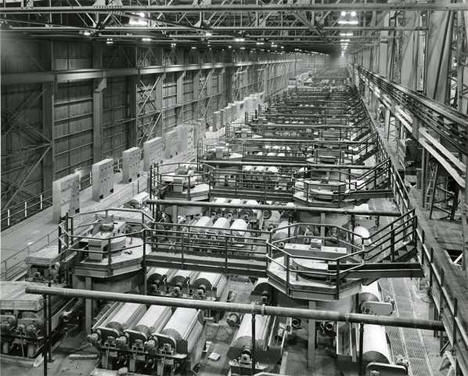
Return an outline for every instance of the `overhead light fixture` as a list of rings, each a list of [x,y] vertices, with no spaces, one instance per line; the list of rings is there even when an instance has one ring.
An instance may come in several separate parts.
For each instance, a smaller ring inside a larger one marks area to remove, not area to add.
[[[176,47],[176,43],[171,43],[171,48],[175,48]]]
[[[340,39],[340,42],[350,42],[350,39]]]
[[[351,32],[347,32],[349,33],[341,33],[338,35],[345,37],[353,36],[353,33]]]
[[[196,46],[192,46],[191,49],[194,50],[198,48]]]
[[[347,11],[341,11],[341,16],[344,17],[345,17],[347,13],[345,12]]]
[[[338,22],[338,24],[345,25],[358,25],[358,20],[351,20],[339,19]]]
[[[92,33],[88,30],[84,30],[86,31],[83,31],[83,35],[86,36],[90,36],[91,34]]]
[[[145,19],[145,13],[141,12],[134,14],[138,17],[130,17],[128,24],[132,26],[147,26],[148,24],[148,20]]]
[[[243,46],[239,48],[242,50],[245,50],[246,48],[247,47]]]
[[[207,37],[211,37],[212,35],[212,33],[210,32],[206,32],[205,35]]]
[[[256,42],[256,45],[264,45],[264,42]]]
[[[352,17],[356,17],[357,15],[356,11],[351,11],[350,14]]]
[[[230,45],[227,46],[229,47],[227,48],[232,49],[232,46]]]
[[[111,38],[107,38],[106,40],[106,44],[110,45],[113,44],[113,39]]]
[[[235,38],[234,41],[237,42],[243,42],[246,40],[243,38]]]
[[[142,42],[148,43],[146,42],[151,42],[152,39],[148,37],[144,37],[140,40],[142,40]]]

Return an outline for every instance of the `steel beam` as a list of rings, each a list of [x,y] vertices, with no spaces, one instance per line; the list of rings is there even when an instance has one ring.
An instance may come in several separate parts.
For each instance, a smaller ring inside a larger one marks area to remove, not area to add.
[[[19,14],[23,15],[30,14],[83,14],[87,13],[100,14],[117,14],[120,12],[128,12],[161,13],[165,14],[172,13],[183,13],[218,12],[222,11],[233,13],[253,12],[266,13],[275,11],[286,12],[309,11],[353,11],[360,12],[400,10],[411,11],[464,11],[468,10],[468,3],[410,3],[402,1],[395,3],[362,3],[358,4],[346,3],[310,4],[306,5],[270,4],[243,5],[231,4],[227,6],[219,5],[152,5],[142,6],[138,5],[118,6],[113,5],[109,6],[60,6],[16,7],[6,7],[0,8],[0,14]]]
[[[283,59],[281,60],[274,60],[251,62],[223,63],[225,62],[213,63],[196,64],[161,66],[149,66],[140,68],[104,69],[84,69],[52,72],[36,72],[8,73],[2,74],[1,86],[5,85],[52,82],[62,83],[72,81],[77,81],[128,76],[137,76],[178,72],[187,71],[196,71],[213,69],[217,68],[236,67],[279,64],[294,62],[294,59]]]

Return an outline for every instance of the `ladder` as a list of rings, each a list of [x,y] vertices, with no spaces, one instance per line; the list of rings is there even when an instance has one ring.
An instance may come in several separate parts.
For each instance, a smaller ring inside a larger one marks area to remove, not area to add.
[[[429,209],[429,219],[432,219],[435,210],[444,213],[443,216],[436,219],[448,219],[452,221],[454,220],[458,208],[459,200],[459,187],[454,183],[452,188],[450,183],[453,183],[453,179],[447,175],[443,176],[440,170],[440,165],[435,160],[431,165],[425,199],[425,204]]]

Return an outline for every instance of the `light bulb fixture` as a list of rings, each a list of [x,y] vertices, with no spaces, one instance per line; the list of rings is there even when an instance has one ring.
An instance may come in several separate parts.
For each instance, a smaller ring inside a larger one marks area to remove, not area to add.
[[[256,42],[256,45],[264,45],[264,42]]]
[[[176,43],[171,43],[171,48],[175,48],[176,47]]]
[[[196,46],[192,46],[191,48],[192,50],[196,50],[198,48]]]
[[[148,24],[148,20],[145,19],[145,13],[141,12],[139,12],[135,14],[137,17],[130,17],[128,24],[132,26],[147,26]]]
[[[234,41],[237,42],[243,42],[246,40],[243,38],[235,38]]]
[[[85,30],[84,32],[83,30],[83,35],[88,37],[89,35],[90,37],[91,33],[89,30]]]
[[[345,12],[347,11],[341,11],[341,16],[344,17],[345,17],[347,13]]]
[[[338,22],[338,24],[345,25],[358,25],[358,20],[351,20],[339,19]]]
[[[146,43],[151,42],[152,39],[148,37],[143,37],[141,40]]]
[[[350,14],[352,17],[356,17],[357,15],[356,11],[351,11]]]
[[[340,33],[339,35],[343,37],[346,37],[353,36],[353,33],[352,32],[349,32],[345,33]]]
[[[340,42],[350,42],[350,39],[340,39]]]
[[[211,37],[213,34],[210,32],[206,32],[205,35],[207,37]]]
[[[113,43],[113,39],[111,38],[107,38],[106,41],[107,46],[108,45],[112,45]]]

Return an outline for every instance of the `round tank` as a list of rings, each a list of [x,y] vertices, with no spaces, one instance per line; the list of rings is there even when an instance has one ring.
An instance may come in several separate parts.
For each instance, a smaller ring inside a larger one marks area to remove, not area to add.
[[[295,227],[290,227],[289,229],[285,226],[289,226],[289,222],[287,221],[283,221],[278,225],[277,229],[274,230],[272,238],[273,241],[280,241],[284,239],[288,238],[288,233],[291,237],[292,236],[294,235]]]
[[[188,340],[193,329],[197,324],[201,325],[200,315],[200,311],[196,309],[179,307],[175,311],[170,319],[165,326],[161,333],[167,336],[171,337],[177,342],[185,340]],[[193,343],[188,346],[189,352],[192,347]],[[193,338],[193,340],[197,341],[197,338]]]
[[[379,288],[378,282],[376,281],[368,285],[361,285],[361,289],[359,293],[359,298],[360,304],[361,304],[368,301],[372,301],[376,302],[381,301],[381,294]]]
[[[246,235],[246,231],[248,226],[246,222],[242,219],[236,219],[232,224],[230,228],[232,235],[238,237],[245,237]]]
[[[149,194],[146,192],[140,192],[140,193],[136,195],[129,201],[129,205],[133,207],[134,208],[141,208],[144,204],[149,198]]]
[[[225,198],[215,198],[214,201],[214,203],[219,204],[223,204],[227,203],[227,199]]]
[[[193,285],[194,290],[196,289],[195,293],[199,295],[203,295],[212,290],[216,288],[218,297],[225,288],[227,281],[223,275],[219,273],[205,272],[201,272],[198,276],[194,281],[192,287]]]
[[[148,270],[147,275],[147,281],[149,285],[152,284],[161,285],[159,284],[163,283],[174,270],[172,269],[160,267],[152,267]]]
[[[224,217],[219,217],[215,222],[211,228],[211,232],[212,232],[217,235],[222,235],[227,233],[230,227],[230,220]]]
[[[258,209],[244,208],[240,210],[240,216],[246,221],[254,217],[256,218],[257,217]],[[254,205],[258,205],[258,201],[254,200],[247,200],[246,202],[245,200],[245,205],[253,206]]]
[[[170,307],[157,305],[152,305],[138,322],[133,329],[144,334],[148,337],[152,334],[160,331],[167,322],[171,316],[172,312]]]
[[[229,217],[233,217],[236,212],[237,214],[238,208],[233,208],[229,207],[225,209],[228,216]],[[239,199],[233,199],[228,203],[231,204],[235,205],[239,205],[243,202]]]
[[[196,272],[195,272],[188,270],[178,270],[170,279],[170,284],[176,286],[182,286],[186,283],[187,279],[196,276]]]
[[[242,352],[251,350],[252,338],[251,336],[252,332],[252,314],[245,314],[242,319],[241,323],[237,332],[233,338],[230,348],[228,352],[228,356],[230,359],[234,359],[240,356]],[[270,316],[262,315],[256,315],[255,322],[255,330],[256,348],[260,349],[265,347],[268,339],[268,329],[270,318]]]
[[[362,226],[358,226],[354,227],[353,232],[359,236],[354,237],[354,241],[353,243],[358,246],[360,246],[363,244],[363,240],[362,238],[367,238],[371,235],[369,231],[366,227]],[[364,239],[364,246],[370,244],[370,240],[366,239]]]
[[[390,364],[391,362],[391,358],[389,346],[387,341],[385,327],[377,325],[368,325],[364,325],[363,350],[363,358],[365,362],[374,362]]]
[[[110,316],[105,326],[109,328],[115,329],[123,334],[124,330],[128,329],[133,326],[138,319],[143,315],[146,310],[146,306],[144,304],[132,303],[124,303],[119,309]]]
[[[195,232],[202,233],[207,232],[209,228],[213,225],[211,218],[212,217],[205,216],[203,216],[195,222],[194,226],[196,226],[196,227],[191,229]]]
[[[257,166],[255,170],[255,174],[263,174],[265,171],[265,167],[263,166]],[[262,179],[262,177],[260,176],[258,176],[258,179]]]

